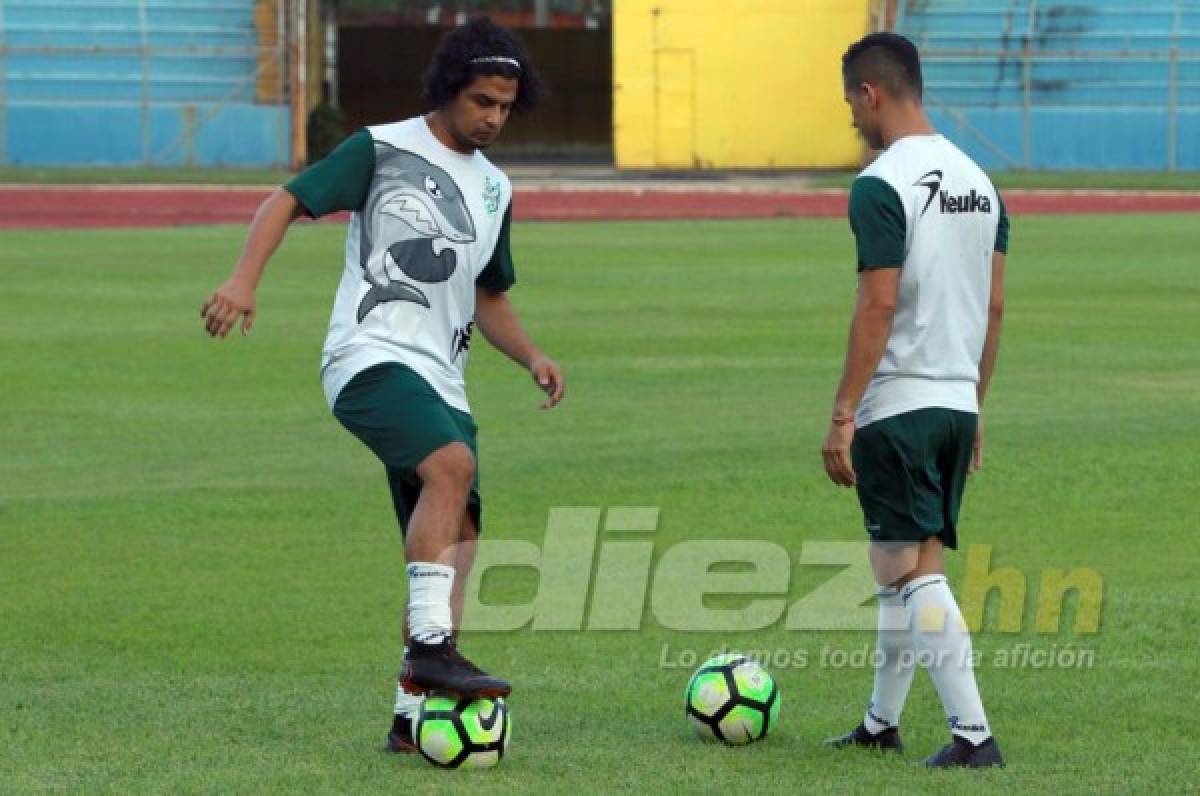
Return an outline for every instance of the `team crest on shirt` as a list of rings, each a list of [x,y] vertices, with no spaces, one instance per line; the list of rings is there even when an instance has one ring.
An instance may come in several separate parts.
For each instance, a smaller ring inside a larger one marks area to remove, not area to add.
[[[360,323],[378,305],[394,301],[406,301],[430,308],[430,301],[424,290],[415,283],[436,284],[448,281],[456,270],[458,254],[453,246],[473,242],[476,238],[475,226],[461,190],[449,173],[419,155],[376,141],[376,174],[361,215],[360,264],[370,287],[358,306],[357,318]]]
[[[482,196],[484,202],[486,211],[491,216],[495,216],[499,209],[501,198],[501,185],[499,181],[495,181],[485,175],[484,188]]]

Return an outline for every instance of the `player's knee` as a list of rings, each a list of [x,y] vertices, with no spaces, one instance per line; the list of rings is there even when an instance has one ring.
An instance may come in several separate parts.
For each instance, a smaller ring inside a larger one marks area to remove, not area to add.
[[[474,479],[476,470],[476,461],[474,455],[468,447],[461,443],[453,443],[439,449],[425,459],[418,468],[418,474],[426,488],[441,489],[452,489],[456,491],[468,491]]]
[[[876,541],[871,543],[869,550],[869,559],[877,585],[882,588],[896,588],[904,582],[918,566],[919,558],[918,544],[910,542],[882,542]]]

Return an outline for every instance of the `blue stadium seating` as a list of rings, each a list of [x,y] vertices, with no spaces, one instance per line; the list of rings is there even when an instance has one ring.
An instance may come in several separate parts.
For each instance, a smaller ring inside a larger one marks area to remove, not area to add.
[[[214,165],[269,166],[288,162],[291,123],[286,105],[255,102],[258,38],[254,23],[254,0],[0,0],[0,163],[19,165]]]
[[[1200,3],[1195,0],[1075,0],[1068,2],[1025,0],[909,0],[902,2],[896,29],[914,40],[922,51],[928,108],[935,124],[987,168],[1150,170],[1200,170]]]

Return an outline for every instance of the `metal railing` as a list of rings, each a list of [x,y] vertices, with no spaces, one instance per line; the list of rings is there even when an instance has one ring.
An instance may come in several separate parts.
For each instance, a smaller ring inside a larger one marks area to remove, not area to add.
[[[980,145],[1008,167],[1034,168],[1038,143],[1035,120],[1047,111],[1159,116],[1166,126],[1166,169],[1177,170],[1181,145],[1192,147],[1194,142],[1180,140],[1181,115],[1200,114],[1200,3],[1182,2],[1133,5],[1062,3],[1033,0],[981,7],[971,4],[904,1],[897,8],[895,29],[913,39],[920,47],[926,71],[926,103],[955,122]],[[1019,111],[1021,135],[1016,149],[979,123],[981,109]],[[1138,30],[1107,27],[1114,18],[1138,20]],[[960,30],[947,22],[953,19],[969,23]]]
[[[181,158],[187,162],[198,133],[234,104],[284,107],[291,103],[296,74],[304,70],[291,68],[295,0],[268,0],[278,24],[274,36],[263,37],[253,24],[233,29],[214,24],[155,23],[152,15],[167,12],[242,12],[247,6],[198,3],[129,2],[62,4],[67,12],[81,12],[77,22],[44,3],[0,1],[0,164],[7,162],[13,136],[36,136],[37,128],[11,129],[13,108],[138,108],[140,131],[105,130],[107,135],[135,135],[139,138],[142,165],[160,165]],[[164,143],[161,135],[154,135],[154,115],[166,109],[181,116],[179,132]],[[279,152],[292,151],[287,129],[280,129]],[[92,15],[111,13],[113,22],[87,22]],[[13,12],[24,12],[24,22],[16,25]]]

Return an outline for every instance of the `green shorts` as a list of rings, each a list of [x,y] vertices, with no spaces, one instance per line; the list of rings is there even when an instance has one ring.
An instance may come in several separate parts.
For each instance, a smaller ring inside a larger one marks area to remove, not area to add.
[[[415,468],[430,454],[448,444],[460,442],[468,446],[477,459],[477,429],[471,415],[449,406],[425,380],[408,367],[397,363],[385,363],[370,367],[354,376],[337,397],[333,412],[341,424],[367,446],[384,464],[396,514],[402,530],[406,530],[421,490],[421,483]],[[481,507],[477,464],[475,478],[466,507],[478,530],[482,532]]]
[[[885,418],[856,430],[851,449],[852,462],[857,478],[857,491],[867,531],[873,540],[882,542],[921,541],[937,535],[948,548],[957,548],[956,526],[972,453],[978,416],[972,413],[941,408],[925,408]]]

